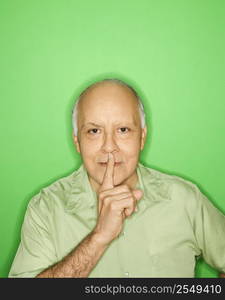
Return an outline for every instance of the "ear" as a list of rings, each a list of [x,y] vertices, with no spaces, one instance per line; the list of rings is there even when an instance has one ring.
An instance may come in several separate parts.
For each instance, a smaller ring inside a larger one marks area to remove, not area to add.
[[[143,129],[142,127],[141,140],[141,150],[143,150],[145,144],[147,133],[147,128],[146,125]]]
[[[79,143],[78,136],[75,136],[73,132],[73,138],[76,149],[79,154],[80,152],[80,147]]]

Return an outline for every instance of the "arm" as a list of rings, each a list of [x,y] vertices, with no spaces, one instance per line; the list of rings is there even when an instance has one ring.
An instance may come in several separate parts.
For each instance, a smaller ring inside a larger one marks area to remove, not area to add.
[[[211,203],[204,194],[201,193],[199,189],[197,189],[197,196],[198,200],[196,209],[195,228],[195,233],[198,244],[202,252],[203,257],[206,263],[207,263],[216,270],[220,271],[219,272],[218,277],[223,278],[225,277],[225,241],[224,237],[225,233],[225,218],[224,214]]]
[[[46,277],[44,278],[71,277],[88,277],[89,274],[95,266],[106,249],[107,245],[102,243],[97,233],[93,231],[88,235],[78,244],[76,248],[61,261],[45,270],[36,276],[40,278]]]

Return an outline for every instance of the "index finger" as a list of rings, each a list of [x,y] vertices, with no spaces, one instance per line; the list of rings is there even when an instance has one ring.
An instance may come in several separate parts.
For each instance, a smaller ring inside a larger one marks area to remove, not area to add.
[[[105,172],[103,179],[102,185],[101,188],[102,191],[110,189],[114,187],[113,177],[114,171],[114,158],[113,154],[109,153],[108,158],[108,160]]]

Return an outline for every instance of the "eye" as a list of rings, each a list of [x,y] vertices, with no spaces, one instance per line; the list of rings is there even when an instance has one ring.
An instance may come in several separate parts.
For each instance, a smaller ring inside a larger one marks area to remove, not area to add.
[[[90,130],[89,128],[88,133],[93,134],[97,134],[99,129],[95,128],[91,129]]]
[[[126,133],[130,131],[130,129],[126,127],[123,127],[119,128],[119,131],[122,133]]]

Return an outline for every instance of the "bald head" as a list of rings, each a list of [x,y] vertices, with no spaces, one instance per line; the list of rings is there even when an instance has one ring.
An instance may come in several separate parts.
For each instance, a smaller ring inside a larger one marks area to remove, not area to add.
[[[72,120],[74,132],[74,135],[78,136],[78,124],[84,113],[90,105],[100,104],[100,108],[103,105],[105,109],[113,109],[118,104],[122,102],[127,108],[132,108],[136,113],[140,123],[141,123],[141,128],[145,128],[145,115],[143,105],[136,91],[131,86],[120,80],[116,79],[105,79],[98,82],[92,84],[85,89],[80,95],[75,104],[73,111]]]
[[[106,89],[111,87],[113,89],[123,89],[134,96],[138,101],[139,98],[137,92],[129,85],[122,81],[117,79],[106,79],[99,81],[92,84],[85,89],[80,95],[79,99],[81,100],[84,96],[90,92],[99,88],[104,88]]]

